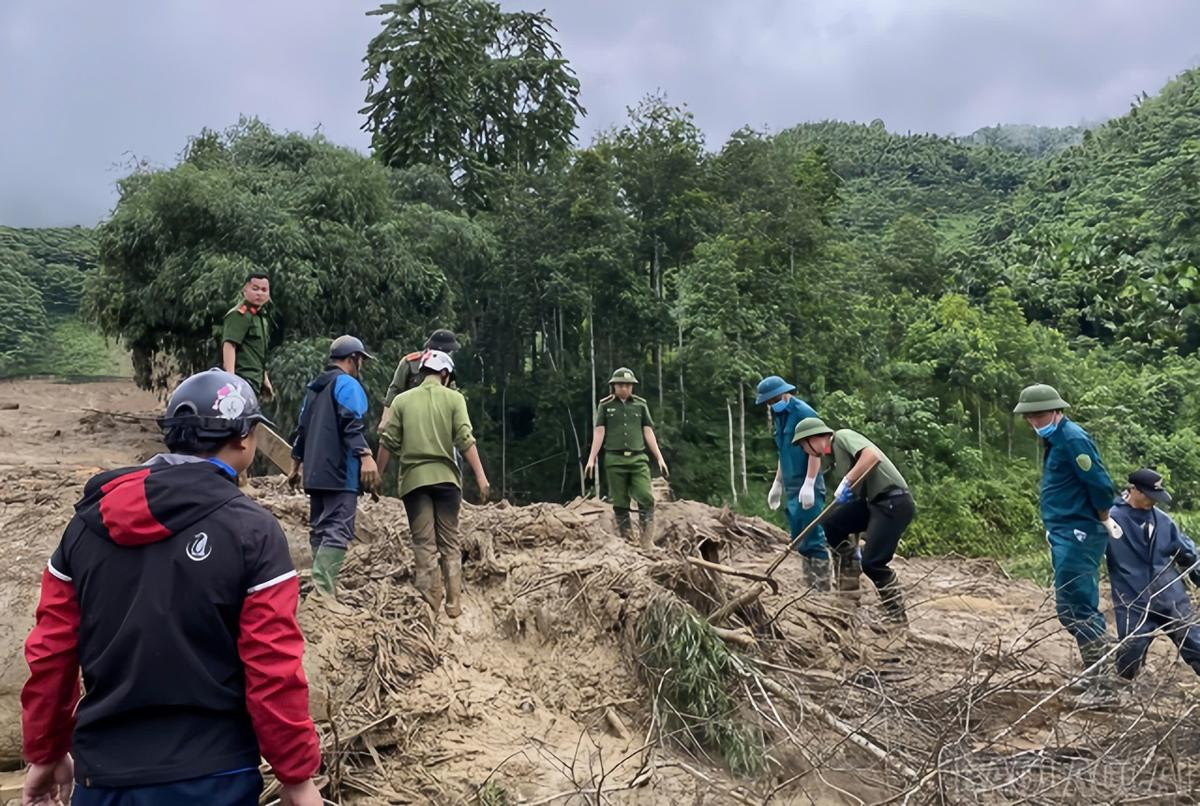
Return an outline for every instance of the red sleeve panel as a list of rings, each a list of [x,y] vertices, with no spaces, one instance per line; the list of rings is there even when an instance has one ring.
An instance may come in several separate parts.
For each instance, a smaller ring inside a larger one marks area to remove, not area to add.
[[[79,637],[80,609],[72,581],[55,576],[48,567],[43,573],[40,599],[36,612],[36,624],[25,644],[25,657],[31,673],[21,693],[24,758],[31,763],[47,764],[56,762],[69,752],[74,728],[74,712],[80,696],[78,641]]]
[[[276,777],[285,784],[298,783],[316,774],[320,766],[320,754],[318,738],[308,707],[308,686],[302,665],[304,640],[295,616],[299,594],[299,581],[294,574],[276,583],[253,591],[246,596],[241,613],[238,651],[245,668],[246,703],[262,754],[274,769]]]

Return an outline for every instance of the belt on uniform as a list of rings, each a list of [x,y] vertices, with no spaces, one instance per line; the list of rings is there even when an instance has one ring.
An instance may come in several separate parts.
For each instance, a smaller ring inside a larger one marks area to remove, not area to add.
[[[625,457],[629,457],[637,455],[641,453],[640,451],[620,450],[610,450],[606,449],[606,453],[620,455]]]
[[[898,497],[911,494],[908,489],[897,487],[893,487],[883,492],[871,499],[871,503],[878,503],[891,498]]]

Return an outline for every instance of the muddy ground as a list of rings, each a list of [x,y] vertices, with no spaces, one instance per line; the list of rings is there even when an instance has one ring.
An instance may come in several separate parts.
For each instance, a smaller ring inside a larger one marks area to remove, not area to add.
[[[664,679],[643,669],[639,638],[647,611],[666,601],[708,615],[751,582],[701,573],[685,561],[698,553],[741,568],[763,569],[778,552],[786,536],[774,526],[689,501],[660,505],[661,545],[648,555],[614,535],[609,508],[592,500],[559,505],[465,507],[467,587],[462,618],[432,620],[411,585],[407,527],[399,500],[362,504],[357,541],[343,574],[345,613],[333,614],[306,601],[301,607],[314,712],[326,752],[326,790],[343,803],[826,803],[1189,802],[1200,778],[1196,678],[1160,639],[1146,671],[1116,710],[1082,710],[1064,685],[1078,661],[1072,642],[1058,629],[1049,592],[1027,581],[1007,579],[994,562],[945,558],[900,559],[896,567],[909,593],[910,629],[880,630],[876,596],[867,590],[858,604],[805,590],[797,560],[785,561],[777,574],[780,590],[720,621],[734,650],[724,685],[737,705],[733,720],[761,739],[758,772],[735,777],[714,747],[689,743],[660,697]],[[73,385],[24,380],[0,384],[0,403],[19,402],[19,410],[0,410],[0,529],[4,555],[0,591],[0,758],[11,770],[19,767],[19,689],[25,675],[20,645],[32,622],[38,579],[86,478],[98,469],[138,462],[156,451],[155,398],[121,381]],[[306,498],[267,476],[247,489],[283,522],[298,566],[307,568]]]

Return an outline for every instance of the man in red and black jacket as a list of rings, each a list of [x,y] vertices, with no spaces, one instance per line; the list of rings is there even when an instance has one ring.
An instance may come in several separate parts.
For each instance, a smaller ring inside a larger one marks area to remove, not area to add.
[[[25,645],[30,677],[22,692],[24,753],[29,764],[22,804],[66,802],[74,781],[74,804],[257,804],[263,783],[258,768],[261,753],[284,785],[283,803],[307,806],[323,802],[312,779],[320,765],[318,738],[308,711],[308,685],[301,665],[304,641],[296,621],[298,582],[282,529],[272,515],[240,492],[235,479],[255,458],[257,422],[267,422],[249,385],[238,376],[216,369],[189,377],[174,391],[161,424],[168,450],[141,466],[105,472],[91,479],[43,575],[36,624]],[[86,696],[80,698],[80,670]]]

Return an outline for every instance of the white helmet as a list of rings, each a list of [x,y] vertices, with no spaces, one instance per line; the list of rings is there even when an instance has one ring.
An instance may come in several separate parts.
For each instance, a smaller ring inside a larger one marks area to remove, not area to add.
[[[436,372],[439,372],[444,370],[454,374],[455,369],[453,360],[449,354],[443,351],[430,349],[425,351],[422,355],[420,360],[419,369],[429,369]]]

